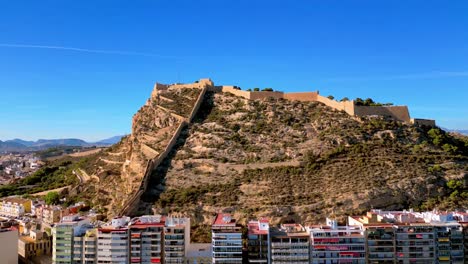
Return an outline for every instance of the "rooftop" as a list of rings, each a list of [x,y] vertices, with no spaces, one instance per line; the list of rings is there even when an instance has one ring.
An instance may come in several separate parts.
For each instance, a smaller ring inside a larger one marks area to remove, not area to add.
[[[1,201],[6,202],[21,204],[28,203],[26,202],[31,202],[31,200],[18,197],[4,197],[6,198],[2,198]]]
[[[236,220],[232,218],[233,217],[229,214],[227,214],[221,213],[217,215],[213,223],[213,225],[222,226],[236,226]]]

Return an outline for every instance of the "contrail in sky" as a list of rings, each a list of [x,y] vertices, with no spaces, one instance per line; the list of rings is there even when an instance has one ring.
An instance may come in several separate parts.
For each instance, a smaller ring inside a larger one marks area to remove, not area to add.
[[[170,58],[174,58],[176,57],[150,53],[146,53],[130,51],[108,50],[90,49],[71,47],[60,46],[40,45],[17,44],[12,44],[0,43],[0,47],[15,48],[20,48],[41,49],[45,49],[60,50],[91,53],[108,54],[124,55],[143,56],[149,57]]]

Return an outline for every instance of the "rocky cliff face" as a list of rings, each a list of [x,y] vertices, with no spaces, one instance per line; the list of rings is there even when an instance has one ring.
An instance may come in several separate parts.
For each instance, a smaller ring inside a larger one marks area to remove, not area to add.
[[[134,115],[132,122],[132,133],[117,144],[109,148],[97,157],[93,165],[86,173],[93,176],[94,181],[88,185],[87,192],[96,192],[93,203],[103,206],[111,216],[118,214],[127,201],[136,193],[142,184],[143,178],[147,171],[149,162],[158,159],[164,151],[176,130],[189,116],[202,89],[182,88],[173,89],[165,87],[160,88],[156,86],[146,104]]]
[[[320,220],[331,214],[338,216],[363,212],[371,208],[396,209],[415,207],[430,209],[436,206],[443,208],[468,206],[463,195],[468,196],[466,188],[468,145],[465,138],[454,138],[440,130],[413,126],[381,117],[352,117],[345,113],[334,110],[318,102],[302,102],[279,99],[250,100],[227,93],[207,92],[195,118],[182,130],[169,154],[161,157],[178,127],[191,116],[203,86],[188,88],[179,85],[175,87],[162,86],[152,92],[152,96],[133,118],[132,134],[100,155],[87,173],[96,176],[87,186],[87,191],[94,194],[93,203],[107,208],[109,215],[115,215],[139,189],[149,161],[161,158],[161,162],[149,175],[149,183],[134,213],[150,213],[152,208],[159,213],[179,212],[192,217],[195,224],[209,223],[213,214],[220,211],[229,211],[242,221],[251,217],[268,216],[275,222],[289,220],[308,222]],[[464,181],[464,185],[458,185],[455,195],[448,186],[450,181]],[[446,203],[445,197],[454,197]]]

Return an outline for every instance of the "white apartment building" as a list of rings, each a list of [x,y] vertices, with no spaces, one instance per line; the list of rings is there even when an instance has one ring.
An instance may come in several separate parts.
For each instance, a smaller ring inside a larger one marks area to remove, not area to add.
[[[212,225],[212,264],[221,264],[242,263],[242,233],[241,228],[231,216],[230,214],[218,214],[215,219]]]
[[[0,215],[1,215],[9,217],[18,217],[22,216],[26,213],[31,213],[31,209],[32,201],[28,199],[25,199],[17,197],[8,197],[1,200],[0,201]]]
[[[88,230],[87,230],[85,234],[80,236],[75,236],[73,244],[73,263],[93,264],[97,263],[97,229],[93,228]]]
[[[115,263],[117,264],[128,263],[129,259],[129,230],[126,225],[129,223],[130,219],[129,217],[113,218],[111,224],[107,226],[100,227],[97,231],[97,263]]]
[[[309,235],[301,224],[282,224],[279,229],[274,227],[270,232],[271,240],[271,263],[276,264],[296,263],[299,264],[309,264],[309,258],[310,260],[309,251]]]
[[[189,245],[190,239],[190,218],[183,218],[167,217],[165,222],[164,233],[164,263],[169,264],[181,264],[185,263],[185,258],[187,250]]]
[[[306,227],[310,235],[311,247],[311,263],[314,264],[350,263],[362,264],[366,263],[366,247],[364,230],[359,226],[338,226],[336,220],[332,220],[327,217],[325,225],[317,225]]]

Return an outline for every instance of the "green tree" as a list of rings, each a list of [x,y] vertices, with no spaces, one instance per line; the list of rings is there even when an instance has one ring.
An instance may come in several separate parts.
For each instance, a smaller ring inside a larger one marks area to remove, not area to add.
[[[375,105],[375,103],[371,98],[367,98],[364,102],[364,105],[369,106]]]
[[[271,88],[265,88],[261,91],[273,91],[273,89]]]
[[[333,100],[334,98],[334,96],[330,95],[328,96],[327,97],[327,98]]]
[[[349,101],[349,98],[347,97],[345,97],[340,100],[341,101]]]
[[[360,105],[364,105],[364,103],[363,99],[359,98],[356,98],[355,101],[355,105],[362,106]]]
[[[47,194],[44,198],[45,201],[47,205],[57,204],[59,201],[59,196],[58,192],[53,191],[48,193]]]
[[[257,88],[257,87],[252,90],[254,91],[260,91],[260,88]]]

